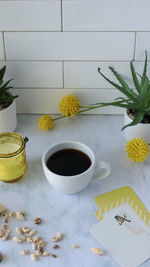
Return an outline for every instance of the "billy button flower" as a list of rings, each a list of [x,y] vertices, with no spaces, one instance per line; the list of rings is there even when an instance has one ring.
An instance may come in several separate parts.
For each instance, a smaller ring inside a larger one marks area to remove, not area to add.
[[[127,142],[126,147],[126,151],[129,159],[130,159],[134,162],[145,162],[143,161],[147,158],[150,153],[150,151],[149,144],[142,139],[138,138],[134,138],[136,139],[133,139]]]
[[[38,125],[42,131],[43,130],[46,131],[52,128],[53,126],[53,118],[52,120],[51,116],[47,115],[45,115],[41,116],[38,120]]]
[[[74,117],[78,112],[80,108],[80,104],[77,97],[72,95],[67,95],[65,96],[64,96],[61,100],[59,104],[59,109],[62,115],[66,117]]]

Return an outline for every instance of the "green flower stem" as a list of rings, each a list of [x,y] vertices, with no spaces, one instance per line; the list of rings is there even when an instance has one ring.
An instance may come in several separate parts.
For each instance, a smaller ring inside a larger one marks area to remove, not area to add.
[[[58,117],[52,120],[54,121],[64,118],[65,118],[65,116],[62,116]]]
[[[99,106],[90,107],[86,106],[86,109],[82,110],[81,110],[77,113],[82,113],[89,110],[97,108],[102,106],[104,105],[97,105]],[[58,119],[66,118],[66,116],[59,116],[61,117],[54,118],[53,121],[60,120]],[[83,108],[82,106],[81,108]],[[68,117],[69,117],[69,116],[68,115]]]
[[[89,106],[80,106],[80,107],[82,110],[79,110],[79,112],[77,114],[81,113],[94,109],[105,106],[109,105],[107,104],[99,104],[101,105]],[[62,116],[58,117],[52,120],[54,121],[64,118],[66,118],[66,116]],[[122,103],[126,101],[124,100],[120,101],[118,101],[118,103]],[[84,109],[81,108],[86,108]]]
[[[78,113],[81,113],[94,109],[105,106],[103,105],[97,105],[99,106],[88,107],[87,105],[87,108],[79,111]],[[82,108],[82,107],[81,106],[81,108]]]

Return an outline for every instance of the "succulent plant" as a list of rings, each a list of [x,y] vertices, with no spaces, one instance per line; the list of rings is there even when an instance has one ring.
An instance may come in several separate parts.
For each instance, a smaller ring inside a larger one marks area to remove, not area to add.
[[[100,68],[98,68],[98,71],[100,75],[114,87],[119,90],[123,95],[124,93],[124,97],[120,97],[109,103],[97,103],[93,105],[114,106],[125,108],[132,111],[134,113],[134,117],[131,123],[123,127],[122,130],[129,126],[133,126],[139,123],[143,120],[145,116],[149,116],[150,118],[150,81],[147,75],[147,52],[145,52],[145,60],[144,67],[142,75],[136,73],[133,62],[133,59],[130,63],[130,67],[133,81],[136,91],[129,87],[128,85],[123,78],[113,67],[109,67],[109,68],[112,72],[119,82],[119,85],[108,78],[102,73]]]
[[[10,92],[7,91],[12,88],[13,88],[12,86],[8,86],[10,82],[12,79],[9,80],[5,82],[3,80],[5,74],[6,68],[6,66],[5,66],[1,68],[0,71],[0,106],[4,107],[3,108],[9,105],[17,96],[13,96]]]

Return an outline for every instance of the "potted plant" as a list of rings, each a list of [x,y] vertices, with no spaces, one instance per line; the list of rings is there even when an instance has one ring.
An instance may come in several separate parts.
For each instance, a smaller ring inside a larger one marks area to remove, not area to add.
[[[6,68],[6,66],[5,66],[0,69],[0,133],[6,132],[10,132],[15,130],[17,125],[16,110],[16,105],[15,98],[18,96],[13,96],[8,90],[13,87],[12,86],[8,86],[10,82],[12,79],[9,80],[4,82],[3,79],[5,74]]]
[[[125,138],[129,140],[137,137],[145,139],[146,141],[150,141],[150,81],[147,75],[147,52],[145,52],[145,60],[144,67],[142,75],[136,73],[132,60],[130,63],[132,77],[135,88],[134,90],[128,86],[128,85],[122,77],[113,67],[108,67],[112,72],[119,82],[119,85],[108,78],[102,73],[100,68],[97,69],[100,75],[114,87],[121,92],[124,96],[116,99],[112,102],[108,103],[98,103],[94,104],[94,106],[98,105],[107,106],[111,105],[120,107],[125,108],[125,115],[124,120],[125,126],[121,129],[124,130]]]

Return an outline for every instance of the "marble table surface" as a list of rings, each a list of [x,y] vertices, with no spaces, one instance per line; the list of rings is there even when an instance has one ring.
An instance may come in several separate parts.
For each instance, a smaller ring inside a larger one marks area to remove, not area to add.
[[[105,251],[105,255],[101,256],[94,254],[91,250],[92,247],[101,247],[99,243],[90,235],[89,228],[98,222],[95,213],[97,207],[94,201],[94,197],[108,191],[116,189],[122,186],[130,185],[139,196],[150,211],[150,158],[146,160],[144,164],[133,164],[127,158],[124,147],[126,143],[123,134],[120,130],[123,124],[123,116],[84,115],[71,119],[64,119],[57,121],[55,126],[51,131],[43,132],[38,128],[37,123],[38,115],[19,115],[17,132],[29,138],[26,148],[28,164],[28,170],[24,177],[16,183],[9,184],[0,182],[0,203],[12,211],[24,210],[26,214],[26,222],[19,222],[15,219],[9,220],[8,224],[13,234],[16,226],[26,225],[32,227],[37,230],[39,235],[48,242],[47,249],[52,252],[52,244],[51,238],[55,236],[58,231],[63,233],[64,237],[60,244],[60,249],[53,251],[58,256],[56,259],[51,257],[42,257],[36,262],[32,262],[29,256],[25,256],[21,255],[21,250],[28,248],[32,251],[32,246],[29,244],[15,244],[12,240],[4,241],[0,240],[0,249],[4,256],[1,266],[6,267],[15,267],[38,266],[46,267],[50,266],[57,267],[115,267],[119,266],[115,260]],[[104,160],[109,162],[112,168],[110,176],[100,181],[92,182],[88,187],[78,194],[70,195],[64,195],[54,190],[48,183],[45,177],[42,169],[41,158],[45,149],[51,145],[64,140],[76,140],[84,143],[90,146],[94,151],[97,160]],[[42,217],[42,225],[34,225],[33,220],[36,217]],[[75,243],[80,246],[78,249],[74,249],[70,246]],[[150,259],[141,266],[146,267],[150,266]]]

